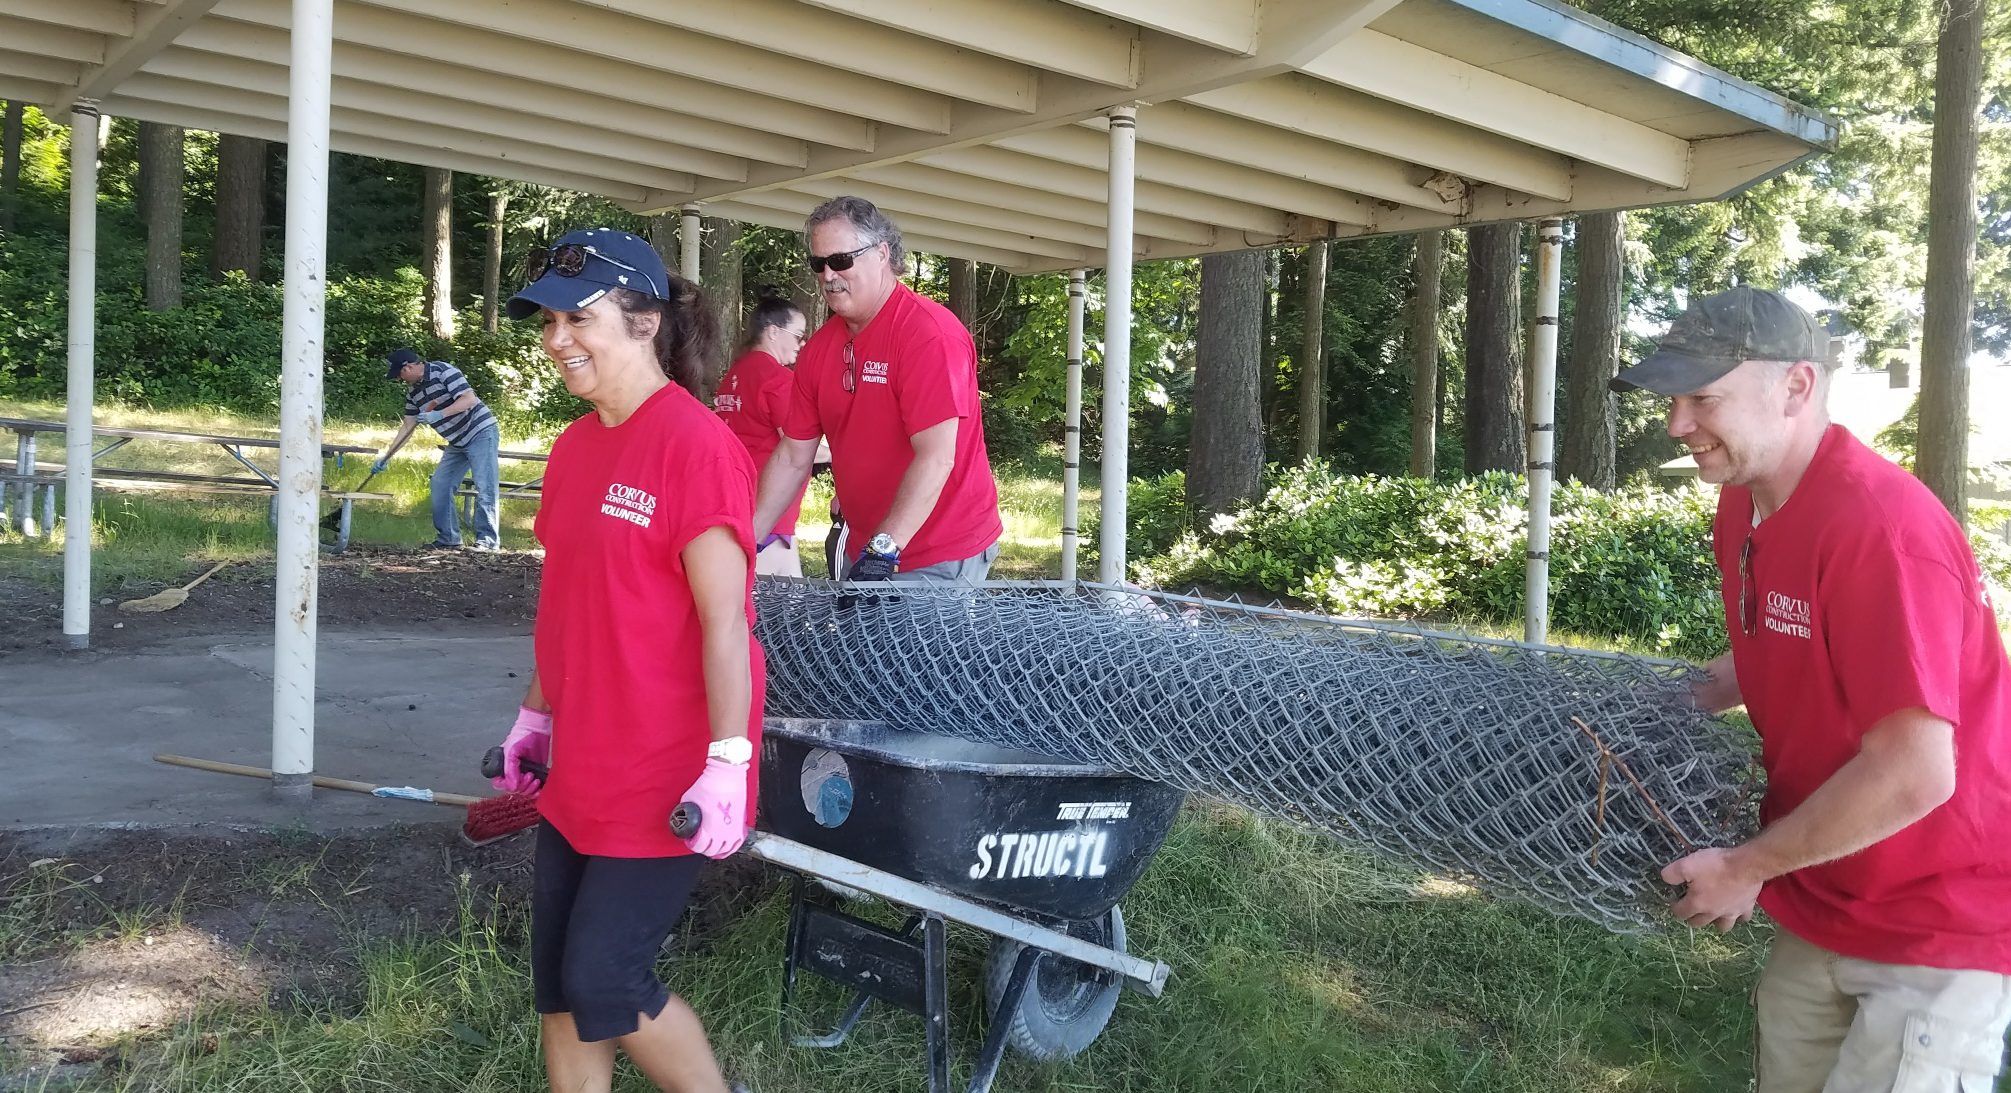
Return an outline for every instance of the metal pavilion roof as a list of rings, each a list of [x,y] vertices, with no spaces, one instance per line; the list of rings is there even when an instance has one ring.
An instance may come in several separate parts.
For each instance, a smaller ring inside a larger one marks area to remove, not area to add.
[[[1835,140],[1835,125],[1816,113],[1558,3],[1534,0],[336,0],[331,145],[338,150],[598,193],[645,213],[701,202],[706,214],[792,228],[823,197],[852,191],[883,205],[920,251],[976,258],[1018,272],[1103,264],[1108,109],[1138,103],[1135,256],[1144,259],[1552,214],[1717,198],[1785,168]],[[98,99],[104,113],[285,141],[291,5],[285,0],[0,0],[0,93],[63,111],[77,99]]]

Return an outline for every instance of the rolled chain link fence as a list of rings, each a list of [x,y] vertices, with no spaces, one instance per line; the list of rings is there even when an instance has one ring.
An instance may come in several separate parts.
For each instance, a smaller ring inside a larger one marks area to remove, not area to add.
[[[1752,833],[1759,787],[1750,737],[1689,705],[1687,667],[1626,656],[1542,647],[1118,588],[1029,584],[863,586],[763,578],[757,587],[757,635],[767,650],[769,715],[872,720],[1110,767],[1323,831],[1413,866],[1624,931],[1666,923],[1671,890],[1659,881],[1659,868],[1693,848],[1730,844]]]

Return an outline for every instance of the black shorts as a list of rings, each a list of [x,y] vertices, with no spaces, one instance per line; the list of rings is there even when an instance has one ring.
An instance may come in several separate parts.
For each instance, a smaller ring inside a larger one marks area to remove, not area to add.
[[[705,859],[701,856],[626,858],[585,855],[580,853],[547,821],[538,826],[532,908],[532,964],[535,1006],[540,1014],[571,1013],[582,1041],[601,1041],[635,1032],[642,1013],[654,1018],[667,1002],[668,993],[653,971],[663,942],[682,914]]]

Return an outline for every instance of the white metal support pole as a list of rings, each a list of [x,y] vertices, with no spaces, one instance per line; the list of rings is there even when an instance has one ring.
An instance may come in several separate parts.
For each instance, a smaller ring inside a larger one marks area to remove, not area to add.
[[[90,644],[90,570],[93,524],[92,499],[95,320],[95,278],[100,111],[95,100],[81,100],[72,105],[68,297],[65,510],[63,631],[69,647],[83,649]],[[16,470],[32,474],[32,462]],[[32,501],[31,486],[23,492]]]
[[[292,0],[284,261],[280,467],[276,504],[277,539],[272,790],[282,800],[305,801],[311,797],[314,765],[314,709],[316,666],[319,495],[322,469],[323,345],[326,293],[325,271],[333,0]]]
[[[1079,493],[1086,270],[1076,269],[1069,272],[1068,294],[1065,426],[1063,477],[1061,580],[1072,583],[1077,580],[1079,540]]]
[[[702,225],[699,204],[687,204],[680,207],[679,243],[680,247],[679,274],[685,279],[695,284],[700,283],[701,271],[701,235]]]
[[[1537,313],[1530,337],[1531,384],[1528,471],[1529,492],[1525,640],[1536,644],[1547,641],[1551,497],[1555,466],[1555,399],[1563,239],[1563,221],[1559,217],[1539,220],[1536,260],[1537,284]]]
[[[1109,114],[1109,135],[1106,285],[1103,360],[1103,428],[1101,481],[1099,582],[1121,585],[1126,575],[1130,336],[1132,309],[1132,279],[1136,126],[1136,107],[1114,107]]]

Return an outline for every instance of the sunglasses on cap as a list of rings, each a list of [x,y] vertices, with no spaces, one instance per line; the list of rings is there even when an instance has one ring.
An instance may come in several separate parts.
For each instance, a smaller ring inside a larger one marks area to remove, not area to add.
[[[827,267],[834,272],[845,272],[853,267],[857,258],[879,245],[876,241],[849,251],[824,256],[810,255],[807,259],[808,264],[813,273],[821,274]]]
[[[664,299],[665,295],[648,272],[602,253],[589,244],[566,244],[550,248],[536,247],[531,250],[526,260],[525,279],[527,283],[534,282],[548,271],[569,278],[579,276],[585,271],[588,257],[596,258],[612,266],[638,275],[645,281],[653,298]]]

